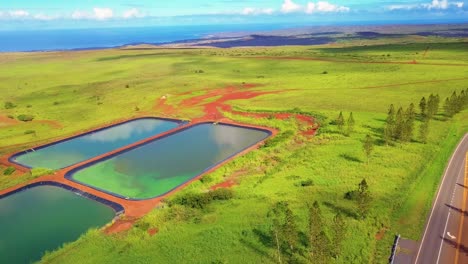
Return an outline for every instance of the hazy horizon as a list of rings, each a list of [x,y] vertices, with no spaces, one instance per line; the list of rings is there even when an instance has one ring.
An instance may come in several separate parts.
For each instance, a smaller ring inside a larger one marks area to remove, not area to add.
[[[171,26],[189,25],[276,24],[297,26],[306,25],[338,25],[349,24],[354,25],[367,24],[399,24],[403,23],[416,24],[464,23],[468,22],[468,7],[466,1],[438,0],[419,0],[403,1],[399,0],[377,1],[338,0],[322,1],[288,0],[237,1],[225,0],[210,1],[206,0],[193,1],[183,0],[174,0],[170,2],[155,2],[148,0],[142,0],[136,4],[121,0],[116,1],[104,0],[85,2],[73,0],[65,2],[45,1],[20,0],[0,4],[0,30],[6,30],[90,28]]]

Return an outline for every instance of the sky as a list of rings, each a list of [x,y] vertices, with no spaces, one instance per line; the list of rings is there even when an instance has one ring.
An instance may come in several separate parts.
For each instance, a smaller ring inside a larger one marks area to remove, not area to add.
[[[405,22],[422,23],[468,22],[468,0],[329,0],[325,1],[303,0],[157,0],[142,0],[138,1],[122,0],[40,0],[15,0],[13,1],[0,1],[0,30],[51,28],[119,27],[171,25],[249,24],[328,24],[354,24],[367,23],[392,24]]]

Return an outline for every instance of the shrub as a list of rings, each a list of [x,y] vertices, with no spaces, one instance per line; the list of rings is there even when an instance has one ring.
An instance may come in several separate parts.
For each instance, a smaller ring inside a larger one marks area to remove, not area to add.
[[[175,198],[169,202],[169,206],[173,207],[172,206],[177,204],[196,209],[204,209],[208,205],[214,200],[229,200],[234,196],[232,190],[228,189],[221,188],[216,190],[205,193],[187,193],[179,196]]]
[[[313,186],[314,184],[313,180],[309,179],[307,180],[305,180],[300,182],[300,186],[305,187],[309,186]]]
[[[37,132],[34,130],[27,130],[23,133],[26,135],[30,134],[34,134]]]
[[[33,120],[34,118],[35,117],[31,115],[27,115],[23,114],[21,115],[20,115],[16,118],[19,120],[24,122],[28,122]]]
[[[9,166],[11,167],[6,168],[3,173],[3,175],[12,175],[16,170],[16,168]]]
[[[218,188],[218,189],[208,192],[207,194],[210,196],[211,200],[229,200],[233,198],[234,194],[232,190],[231,189],[223,188]]]
[[[6,110],[7,109],[11,109],[16,107],[16,105],[14,103],[10,102],[5,102],[4,106]]]
[[[357,191],[355,190],[351,191],[349,191],[345,193],[344,198],[348,200],[356,200],[357,196]]]
[[[14,119],[14,117],[15,116],[11,115],[6,116],[11,119]]]

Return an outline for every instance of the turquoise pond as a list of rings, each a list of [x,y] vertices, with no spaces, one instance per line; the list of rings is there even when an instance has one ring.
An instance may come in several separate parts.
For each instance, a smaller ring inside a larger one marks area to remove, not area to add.
[[[162,195],[187,182],[206,171],[242,151],[269,137],[271,133],[269,131],[225,124],[202,123],[188,127],[161,138],[156,139],[144,144],[96,161],[91,164],[86,164],[67,173],[66,178],[117,196],[137,200],[153,198]]]
[[[89,229],[100,227],[110,222],[115,216],[115,212],[112,208],[101,203],[81,196],[59,187],[43,185],[30,188],[0,199],[0,263],[12,263],[16,264],[29,263],[40,260],[45,251],[53,251],[66,242],[72,242]]]
[[[143,118],[130,121],[97,131],[84,134],[80,136],[67,140],[51,144],[42,148],[21,153],[12,157],[10,161],[32,168],[36,168],[61,169],[120,148],[139,141],[162,133],[178,127],[181,123],[176,121],[152,118]]]

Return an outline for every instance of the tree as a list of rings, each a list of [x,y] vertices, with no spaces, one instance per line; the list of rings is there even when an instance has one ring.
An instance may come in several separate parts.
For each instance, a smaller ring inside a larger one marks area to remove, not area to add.
[[[444,103],[444,111],[446,115],[447,116],[451,117],[453,116],[451,103],[449,98],[447,97]]]
[[[414,110],[414,104],[410,104],[406,111],[405,112],[403,124],[403,129],[401,135],[401,140],[407,142],[405,141],[410,141],[412,137],[414,128],[414,123],[416,116],[416,114]]]
[[[367,159],[367,164],[369,164],[369,160],[372,153],[374,147],[374,143],[372,137],[368,134],[367,134],[364,141],[363,146]]]
[[[422,143],[426,144],[429,132],[429,119],[425,119],[421,124],[419,130],[419,138]]]
[[[287,202],[277,202],[267,216],[272,219],[271,231],[272,237],[277,249],[278,262],[282,264],[283,258],[282,259],[283,254],[287,254],[288,256],[292,256],[297,245],[298,241],[298,231],[294,218],[292,211],[290,210]]]
[[[333,250],[334,250],[333,254],[336,259],[341,253],[342,243],[346,236],[347,226],[343,216],[341,213],[337,213],[334,218],[332,224],[333,239],[334,245]]]
[[[358,211],[361,218],[365,218],[367,215],[370,207],[371,199],[370,193],[369,191],[369,187],[366,180],[364,178],[359,184],[358,186],[357,195]]]
[[[450,104],[451,116],[459,112],[459,101],[456,92],[454,91],[451,96],[450,99]]]
[[[391,141],[393,137],[395,128],[395,111],[394,106],[392,103],[389,108],[388,115],[386,121],[386,125],[384,129],[384,139],[386,144],[388,145]]]
[[[428,119],[432,118],[435,114],[437,114],[439,106],[439,100],[438,95],[436,96],[435,97],[432,93],[429,97],[429,99],[427,105],[427,117]]]
[[[348,136],[352,134],[354,131],[355,121],[353,115],[353,113],[351,112],[347,121],[347,134]]]
[[[426,106],[427,106],[425,97],[421,97],[423,98],[421,99],[419,105],[420,111],[422,116],[425,116],[426,114]]]
[[[337,125],[340,132],[341,133],[343,134],[343,128],[344,130],[345,121],[342,113],[341,111],[337,119],[336,120],[336,125]]]
[[[320,206],[316,200],[309,209],[309,235],[310,253],[310,257],[313,263],[329,263],[330,249],[330,242],[328,238],[323,230],[323,221]]]
[[[396,116],[395,125],[395,129],[393,134],[393,138],[396,140],[398,140],[402,138],[402,134],[404,133],[405,125],[405,119],[402,106],[400,107],[397,112]]]

